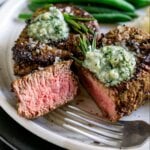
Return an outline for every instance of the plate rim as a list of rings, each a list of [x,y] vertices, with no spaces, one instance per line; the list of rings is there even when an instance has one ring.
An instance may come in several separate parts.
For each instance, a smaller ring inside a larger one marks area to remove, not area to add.
[[[78,150],[82,149],[81,150],[85,149],[88,150],[104,150],[102,149],[109,150],[116,149],[118,148],[114,148],[102,146],[96,146],[85,143],[75,140],[64,137],[58,134],[44,128],[40,126],[32,121],[19,116],[14,108],[6,101],[4,100],[6,99],[1,90],[0,91],[0,99],[1,97],[0,103],[0,107],[14,120],[23,127],[35,135],[49,142],[64,148],[66,148],[74,150],[78,149]],[[2,7],[0,11],[0,18],[2,18],[3,22],[1,25],[2,28],[7,22],[7,18],[11,17],[11,14],[13,14],[13,10],[14,11],[20,6],[26,3],[28,1],[26,0],[20,0],[22,1],[14,0],[8,0]],[[11,11],[10,11],[6,13],[6,9],[7,11],[9,8],[9,11],[11,6]],[[59,143],[57,142],[59,139]],[[5,15],[2,14],[4,14],[5,12]],[[136,146],[135,148],[137,149]],[[138,148],[140,148],[139,146]],[[132,149],[134,149],[133,147]]]

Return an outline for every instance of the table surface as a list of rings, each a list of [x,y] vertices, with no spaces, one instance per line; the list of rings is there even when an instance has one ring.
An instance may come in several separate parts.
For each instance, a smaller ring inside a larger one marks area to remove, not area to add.
[[[50,143],[49,143],[34,135],[22,127],[18,124],[12,119],[0,108],[0,150],[14,149],[15,150],[50,150],[64,150],[64,149]],[[5,144],[6,143],[8,144]]]

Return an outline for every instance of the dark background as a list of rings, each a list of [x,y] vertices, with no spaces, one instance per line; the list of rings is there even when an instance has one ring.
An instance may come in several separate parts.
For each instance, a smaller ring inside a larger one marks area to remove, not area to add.
[[[38,137],[34,135],[22,127],[18,124],[12,119],[0,108],[0,150],[9,150],[13,149],[6,145],[5,142],[12,145],[13,146],[18,150],[64,150],[64,149],[50,143],[45,141]],[[5,141],[4,143],[3,141],[4,139]]]

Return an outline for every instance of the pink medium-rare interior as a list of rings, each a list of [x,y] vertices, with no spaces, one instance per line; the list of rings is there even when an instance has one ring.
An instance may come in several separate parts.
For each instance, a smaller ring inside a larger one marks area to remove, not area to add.
[[[111,98],[111,93],[105,88],[104,87],[88,70],[82,68],[82,70],[81,68],[79,75],[80,73],[81,82],[82,82],[84,87],[86,88],[88,92],[95,101],[96,102],[98,106],[104,114],[106,116],[112,120],[116,120],[117,118],[117,113],[115,107],[115,103],[112,97]]]
[[[31,80],[30,81],[30,77],[26,80],[20,81],[19,86],[15,89],[18,94],[17,94],[19,99],[18,108],[18,113],[28,118],[32,118],[32,116],[39,116],[48,112],[51,110],[55,109],[55,108],[64,104],[73,99],[77,92],[77,87],[73,77],[72,78],[71,72],[57,73],[59,74],[53,75],[52,73],[46,72],[41,73],[43,74],[37,74],[33,76]]]

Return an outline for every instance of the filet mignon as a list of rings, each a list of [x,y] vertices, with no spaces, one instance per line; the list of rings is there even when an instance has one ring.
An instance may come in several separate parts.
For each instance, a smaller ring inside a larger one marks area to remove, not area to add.
[[[46,67],[42,70],[36,71],[21,78],[14,81],[13,80],[12,86],[12,90],[15,92],[18,99],[18,113],[22,116],[29,119],[35,118],[48,113],[49,112],[57,108],[58,107],[63,105],[74,99],[77,93],[78,85],[76,78],[70,69],[70,64],[71,66],[72,61],[63,61],[51,66]]]
[[[26,27],[25,28],[20,35],[15,45],[12,49],[13,53],[13,58],[15,63],[14,67],[14,71],[15,75],[24,75],[39,67],[45,67],[45,66],[53,64],[54,61],[56,56],[58,56],[63,60],[68,60],[72,54],[75,55],[79,55],[78,53],[75,45],[77,44],[78,40],[78,38],[80,34],[76,32],[70,28],[69,36],[67,40],[57,42],[43,43],[36,41],[31,38],[29,38],[27,31],[28,25],[31,23],[27,23]],[[92,16],[91,15],[85,11],[77,7],[72,5],[62,4],[56,4],[53,6],[56,6],[62,12],[64,12],[75,15],[75,16],[88,18]],[[92,21],[86,21],[88,22],[80,21],[84,24],[90,29],[94,32],[99,30],[99,26],[96,20]],[[34,13],[33,18],[34,18],[43,13],[49,11],[48,9],[44,8],[40,9],[39,9]],[[91,34],[87,34],[87,38],[91,38],[94,36]]]
[[[85,88],[95,101],[102,111],[105,117],[112,121],[116,121],[122,117],[129,114],[140,106],[147,101],[150,100],[150,35],[139,30],[133,27],[121,26],[112,30],[106,34],[102,36],[102,37],[98,43],[100,47],[106,45],[117,45],[124,46],[128,47],[129,50],[134,52],[136,57],[136,70],[133,77],[130,80],[121,82],[121,83],[114,86],[107,87],[100,81],[97,78],[94,74],[87,69],[83,67],[78,67],[79,77],[81,82]]]

